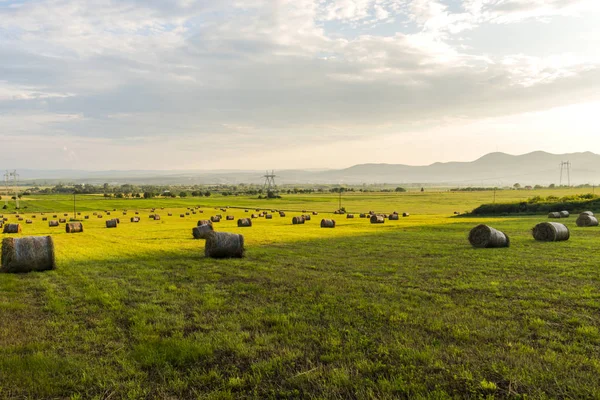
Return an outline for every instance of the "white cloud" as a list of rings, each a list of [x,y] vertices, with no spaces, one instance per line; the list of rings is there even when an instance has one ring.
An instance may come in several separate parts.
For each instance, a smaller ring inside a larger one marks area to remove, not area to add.
[[[4,135],[51,135],[78,138],[80,147],[68,146],[80,160],[88,160],[85,145],[128,147],[132,140],[155,156],[161,147],[156,141],[169,140],[168,149],[183,155],[192,146],[229,150],[219,153],[224,162],[240,162],[234,153],[249,148],[253,155],[270,143],[337,143],[341,135],[350,140],[367,140],[375,135],[409,135],[461,114],[471,121],[593,100],[600,92],[600,61],[596,54],[571,54],[568,48],[557,48],[554,54],[537,57],[521,53],[500,56],[493,47],[477,52],[468,46],[468,39],[478,25],[518,23],[565,15],[575,19],[587,11],[598,11],[598,3],[583,0],[543,1],[463,0],[461,8],[439,0],[290,0],[157,1],[39,0],[0,10],[0,118]],[[152,158],[136,154],[136,163]]]

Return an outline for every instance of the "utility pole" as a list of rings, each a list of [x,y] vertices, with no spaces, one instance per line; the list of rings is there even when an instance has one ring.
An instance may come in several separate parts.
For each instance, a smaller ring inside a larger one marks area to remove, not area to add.
[[[559,186],[562,186],[563,172],[564,171],[565,171],[567,175],[568,184],[569,188],[571,186],[570,177],[571,164],[570,161],[564,161],[559,164],[560,168],[560,177]]]

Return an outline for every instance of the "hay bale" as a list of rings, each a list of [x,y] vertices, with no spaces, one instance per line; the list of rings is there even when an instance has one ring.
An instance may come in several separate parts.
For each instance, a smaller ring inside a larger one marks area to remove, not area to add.
[[[42,220],[42,221],[46,221],[49,219],[47,217],[43,217]]]
[[[590,211],[585,211],[580,214],[581,215],[586,214],[584,215],[594,216],[594,213]]]
[[[115,219],[111,219],[106,221],[106,228],[117,228],[118,224],[117,220]]]
[[[251,218],[254,218],[252,219],[257,218],[258,218],[258,214],[253,214],[255,213],[251,214]]]
[[[243,211],[247,213],[250,211],[247,209],[246,209]]]
[[[285,217],[286,216],[285,212],[281,211],[279,213],[280,218],[281,217]]]
[[[265,217],[265,219],[272,219],[273,217],[273,215],[271,214],[266,214]]]
[[[347,219],[353,219],[354,218],[354,214],[347,214]]]
[[[5,226],[4,224],[3,233],[6,234],[15,234],[23,232],[20,224],[6,224]]]
[[[576,221],[576,225],[579,227],[592,227],[600,225],[598,219],[594,216],[593,216],[581,213],[583,214],[580,214]]]
[[[103,218],[103,215],[100,214],[96,217],[99,218],[101,218],[99,219]]]
[[[172,213],[168,213],[168,215],[170,218],[173,214]]]
[[[32,218],[35,219],[38,217],[36,215],[32,215]]]
[[[197,222],[197,226],[206,225],[212,225],[212,222],[209,220],[200,220]]]
[[[160,215],[156,214],[155,214],[153,219],[156,221],[162,220],[161,219]]]
[[[559,212],[561,216],[561,218],[568,218],[570,215],[571,214],[567,211],[565,210]]]
[[[304,215],[303,216],[305,221],[309,221],[311,220],[311,216],[310,214],[306,214]]]
[[[216,223],[220,222],[221,218],[220,216],[216,215],[215,216],[211,216],[210,218],[211,222]]]
[[[65,217],[69,215],[66,213],[64,213],[63,216],[65,216]]]
[[[307,210],[302,210],[302,213],[307,213]]]
[[[21,217],[20,218],[19,216],[18,221],[22,221],[25,219]]]
[[[249,218],[240,218],[242,219],[238,219],[237,223],[238,227],[251,227],[252,225],[252,220]]]
[[[482,224],[475,227],[470,231],[468,239],[472,246],[478,248],[501,248],[510,246],[510,238],[504,233],[486,225]]]
[[[405,212],[401,215],[404,217],[408,217],[411,215],[409,213]]]
[[[338,210],[335,210],[333,214],[338,215],[342,213]]]
[[[570,233],[568,228],[563,224],[555,222],[544,222],[536,225],[533,229],[532,233],[535,240],[542,241],[567,241],[570,237]]]
[[[234,220],[235,218],[235,217],[231,215],[227,215],[229,216],[226,216],[226,220]]]
[[[106,212],[106,215],[111,215],[111,212]]]
[[[366,214],[362,213],[360,215],[359,213],[359,218],[366,218]]]
[[[244,240],[243,235],[224,232],[216,232],[212,231],[207,236],[205,246],[205,256],[213,258],[242,258],[245,252],[244,245]]]
[[[34,222],[32,220],[28,219],[27,221],[26,219],[26,224],[31,224]]]
[[[139,212],[137,211],[135,211],[135,215],[139,215]]]
[[[51,220],[50,222],[49,220],[49,227],[57,227],[59,226],[59,222],[55,220]]]
[[[83,217],[85,218],[83,219],[87,219],[85,220],[89,219],[89,215],[87,215]]]
[[[191,214],[188,212],[186,212],[185,215],[188,216]]]
[[[312,215],[316,216],[317,214],[318,216],[318,212],[314,211],[313,210]]]
[[[557,219],[561,218],[561,214],[558,212],[551,212],[548,214],[548,218]]]
[[[212,224],[205,224],[192,228],[192,232],[194,239],[206,239],[208,233],[213,231],[213,227]]]
[[[84,231],[83,224],[80,222],[71,222],[67,224],[66,225],[66,233],[80,233]]]
[[[321,228],[335,228],[335,220],[329,219],[322,219],[320,224]]]
[[[304,224],[305,222],[304,216],[295,216],[294,218],[293,216],[292,223],[295,224]]]
[[[122,212],[122,215],[125,216],[127,215],[127,212]]]
[[[66,223],[66,219],[59,219],[59,223]]]
[[[185,218],[185,215],[184,214],[180,214],[180,218]]]
[[[371,215],[370,219],[370,223],[373,224],[381,224],[385,223],[385,219],[383,216],[379,215]]]
[[[390,214],[388,217],[389,220],[399,220],[399,215],[396,213],[392,213],[394,214]]]
[[[131,217],[130,220],[130,222],[135,223],[136,223],[140,222],[140,218],[138,217]]]
[[[49,236],[43,236],[41,237],[5,238],[2,242],[1,267],[0,271],[5,272],[14,273],[51,270],[56,268],[53,238]]]

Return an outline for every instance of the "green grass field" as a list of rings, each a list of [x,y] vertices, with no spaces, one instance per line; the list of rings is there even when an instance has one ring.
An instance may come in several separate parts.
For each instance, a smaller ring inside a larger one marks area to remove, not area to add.
[[[600,241],[600,228],[576,228],[575,216],[563,221],[572,231],[568,242],[542,243],[534,241],[529,230],[546,216],[487,218],[456,218],[451,215],[492,201],[493,192],[457,193],[343,194],[342,205],[350,212],[410,212],[410,217],[373,226],[367,220],[330,214],[338,205],[338,195],[293,195],[277,200],[216,196],[202,199],[106,200],[97,196],[78,196],[78,210],[88,216],[83,234],[65,234],[64,225],[50,229],[38,213],[72,212],[71,196],[42,196],[24,199],[26,219],[37,212],[33,225],[23,225],[23,235],[53,235],[58,267],[55,271],[24,274],[0,274],[0,398],[31,399],[159,399],[320,398],[328,399],[467,398],[600,398],[600,258],[595,252]],[[218,213],[243,217],[250,215],[235,207],[224,213],[213,207],[224,206],[290,210],[285,218],[256,219],[252,228],[238,228],[235,220],[216,223],[214,229],[244,234],[247,251],[244,259],[214,260],[203,257],[204,240],[193,240],[191,230],[197,221]],[[512,237],[510,249],[472,249],[467,240],[468,231],[478,223],[488,223]],[[573,194],[575,190],[498,191],[497,202],[523,201],[528,197]],[[320,211],[303,225],[291,225],[291,219],[303,209]],[[203,214],[178,217],[191,205],[202,205]],[[319,229],[320,218],[336,219],[336,229]],[[121,217],[118,229],[105,229],[106,218]],[[155,222],[147,217],[154,206],[163,219]],[[137,224],[128,222],[136,209],[143,219]],[[102,219],[92,216],[93,210],[105,214]],[[4,212],[12,223],[15,215]]]

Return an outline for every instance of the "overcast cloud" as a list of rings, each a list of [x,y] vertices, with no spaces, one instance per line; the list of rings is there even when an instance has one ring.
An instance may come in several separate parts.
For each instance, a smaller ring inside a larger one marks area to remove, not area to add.
[[[342,167],[365,162],[428,164],[436,161],[471,160],[496,150],[517,154],[535,150],[555,152],[600,151],[597,117],[600,110],[600,0],[169,0],[0,0],[0,168],[147,169],[231,169]]]

